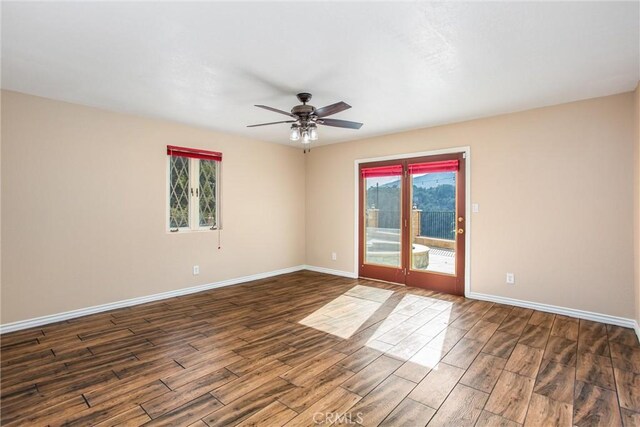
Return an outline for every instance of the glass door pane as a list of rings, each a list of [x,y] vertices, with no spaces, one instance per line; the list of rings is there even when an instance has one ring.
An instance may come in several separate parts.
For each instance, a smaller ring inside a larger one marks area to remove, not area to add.
[[[410,174],[411,195],[412,205],[410,225],[411,253],[411,269],[445,274],[456,275],[456,171],[446,172],[422,173]]]
[[[364,263],[400,268],[402,263],[401,249],[402,243],[401,234],[402,212],[401,206],[402,194],[402,175],[364,177],[364,187],[365,191],[363,211],[365,230]]]

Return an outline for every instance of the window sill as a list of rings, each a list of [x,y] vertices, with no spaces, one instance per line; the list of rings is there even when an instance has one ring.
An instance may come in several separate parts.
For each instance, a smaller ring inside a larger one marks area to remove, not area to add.
[[[190,229],[180,229],[177,231],[171,232],[173,231],[167,230],[166,229],[166,234],[173,235],[200,233],[214,233],[223,229],[219,228],[221,229],[215,229],[211,230],[210,228],[205,228],[201,229],[196,229],[198,230]]]

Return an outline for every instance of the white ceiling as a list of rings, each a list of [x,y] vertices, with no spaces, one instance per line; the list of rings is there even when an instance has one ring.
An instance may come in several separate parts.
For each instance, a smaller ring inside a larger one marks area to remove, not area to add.
[[[311,103],[317,107],[343,100],[354,107],[331,117],[364,122],[361,130],[320,128],[320,143],[337,142],[633,90],[639,79],[639,42],[640,11],[638,2],[453,3],[273,2],[248,3],[102,2],[2,2],[2,88],[124,112],[178,121],[273,142],[289,143],[286,124],[247,129],[248,124],[283,120],[287,117],[257,108],[252,104],[264,104],[288,111],[296,103],[295,93],[309,90],[314,96]]]

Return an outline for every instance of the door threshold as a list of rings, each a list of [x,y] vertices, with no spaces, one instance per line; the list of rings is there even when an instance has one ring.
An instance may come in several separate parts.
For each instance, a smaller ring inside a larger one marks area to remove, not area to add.
[[[368,280],[378,282],[390,284],[400,286],[406,287],[406,285],[402,283],[393,282],[384,280],[366,277],[362,276],[358,276],[358,279]]]

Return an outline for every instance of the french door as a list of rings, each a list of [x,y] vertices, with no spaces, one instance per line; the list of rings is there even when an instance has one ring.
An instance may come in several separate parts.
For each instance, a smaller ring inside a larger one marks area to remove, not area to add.
[[[463,153],[442,155],[360,164],[359,227],[359,276],[393,282],[459,295],[464,295],[465,249],[465,165]]]

